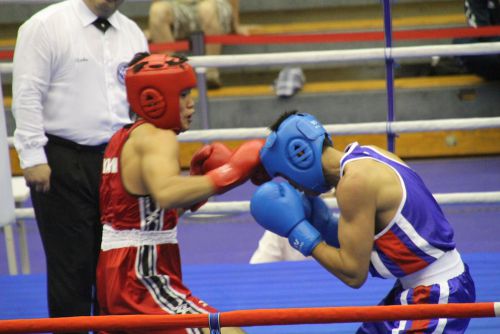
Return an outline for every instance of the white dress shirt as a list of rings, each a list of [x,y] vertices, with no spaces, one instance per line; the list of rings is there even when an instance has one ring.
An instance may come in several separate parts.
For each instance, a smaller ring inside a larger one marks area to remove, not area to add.
[[[147,42],[143,33],[136,23],[117,11],[108,19],[112,26],[104,33],[91,24],[97,18],[82,0],[67,0],[47,7],[34,15],[20,27],[15,50],[13,76],[13,112],[16,122],[14,142],[20,157],[21,167],[25,168],[47,162],[43,148],[47,141],[46,133],[58,136],[85,145],[97,145],[107,142],[114,132],[125,124],[130,122],[123,77],[126,64],[131,60],[135,53],[148,50]]]

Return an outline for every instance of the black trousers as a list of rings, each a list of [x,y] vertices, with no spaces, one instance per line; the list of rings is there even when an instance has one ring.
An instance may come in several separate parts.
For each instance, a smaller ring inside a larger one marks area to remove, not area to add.
[[[82,146],[51,135],[45,149],[51,171],[50,191],[46,193],[37,192],[31,188],[32,202],[46,257],[47,269],[48,306],[50,317],[62,317],[97,314],[98,310],[95,295],[95,275],[102,234],[102,226],[100,222],[99,203],[99,191],[104,145],[97,147]]]

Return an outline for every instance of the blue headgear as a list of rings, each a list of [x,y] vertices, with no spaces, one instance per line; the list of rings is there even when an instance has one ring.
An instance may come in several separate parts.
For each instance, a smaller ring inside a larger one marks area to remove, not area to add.
[[[323,173],[321,159],[323,142],[326,136],[331,142],[331,138],[322,125],[315,117],[309,114],[296,114],[285,119],[276,132],[272,132],[268,137],[264,146],[260,152],[261,161],[268,174],[273,177],[279,174],[288,178],[302,187],[306,189],[321,193],[328,191],[330,188],[327,184]]]

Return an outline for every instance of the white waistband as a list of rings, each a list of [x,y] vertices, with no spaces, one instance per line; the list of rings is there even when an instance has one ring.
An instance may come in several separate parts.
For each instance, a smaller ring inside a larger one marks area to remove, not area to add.
[[[464,272],[465,268],[459,253],[456,249],[447,252],[434,262],[428,266],[412,274],[399,278],[400,281],[404,289],[414,288],[421,285],[427,286],[447,281],[458,276]]]
[[[103,227],[103,233],[101,247],[104,251],[112,249],[128,247],[137,247],[146,245],[171,244],[177,244],[177,226],[170,230],[160,231],[143,231],[135,229],[129,230],[116,230],[111,225],[105,224]]]

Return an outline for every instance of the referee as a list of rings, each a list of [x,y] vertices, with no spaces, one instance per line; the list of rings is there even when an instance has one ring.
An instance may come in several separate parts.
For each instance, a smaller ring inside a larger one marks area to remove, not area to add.
[[[95,270],[101,238],[101,230],[98,195],[103,151],[108,140],[115,131],[130,121],[123,79],[123,75],[126,65],[136,52],[146,51],[148,47],[146,40],[138,25],[117,10],[124,0],[109,1],[103,0],[67,0],[46,7],[26,21],[19,29],[14,58],[13,81],[13,111],[16,122],[14,138],[26,182],[30,189],[37,222],[46,256],[49,316],[56,317],[90,315],[93,309],[97,310],[94,300]]]

